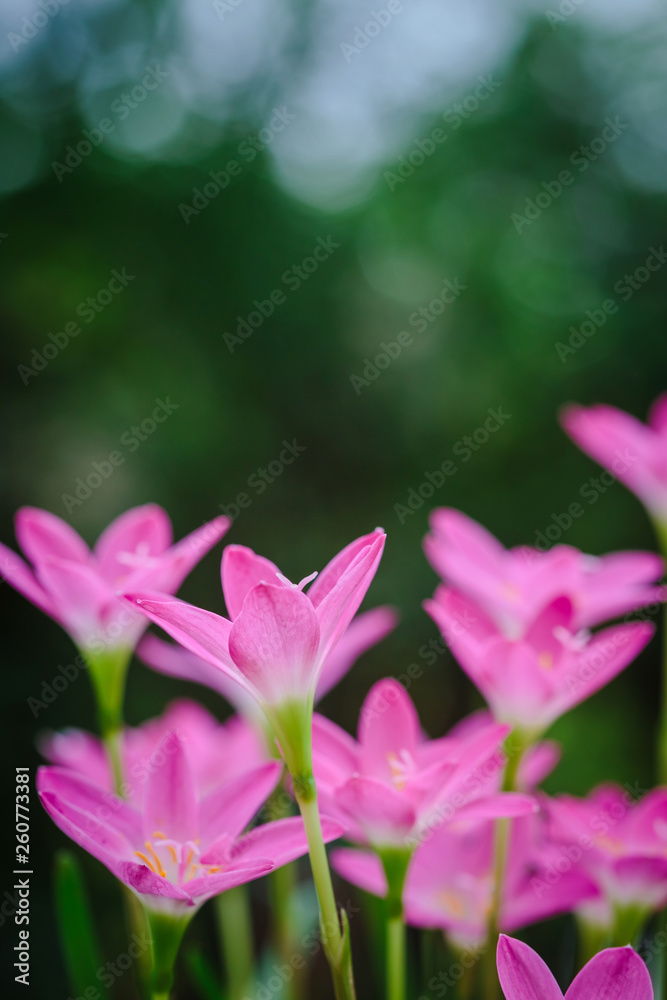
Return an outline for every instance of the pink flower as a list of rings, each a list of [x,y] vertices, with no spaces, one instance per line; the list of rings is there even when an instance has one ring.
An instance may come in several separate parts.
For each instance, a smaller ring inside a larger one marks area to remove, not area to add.
[[[654,1000],[654,995],[650,977],[644,962],[630,946],[619,948],[610,948],[596,954],[579,973],[565,994],[565,1000]],[[497,946],[497,963],[498,975],[506,1000],[563,1000],[563,995],[548,967],[535,951],[523,942],[501,935]]]
[[[361,843],[367,843],[379,850],[392,846],[411,850],[431,829],[467,816],[498,816],[521,815],[535,810],[534,799],[522,794],[500,794],[488,787],[489,775],[485,767],[496,755],[510,727],[490,723],[468,737],[428,740],[423,736],[414,705],[401,684],[393,679],[386,679],[375,684],[364,701],[359,722],[358,742],[329,720],[317,715],[313,719],[313,757],[315,778],[324,810],[345,823],[347,836]],[[494,771],[501,773],[503,764],[497,764]]]
[[[143,617],[134,613],[118,596],[122,590],[148,588],[173,593],[200,559],[228,531],[230,520],[219,516],[173,546],[171,525],[165,512],[153,503],[127,511],[110,524],[91,551],[85,542],[66,522],[49,512],[33,508],[21,508],[16,515],[16,535],[22,549],[32,564],[32,569],[11,550],[0,544],[1,573],[11,585],[62,626],[84,652],[99,654],[118,649],[132,651],[147,624]]]
[[[574,608],[572,626],[576,632],[664,598],[663,589],[652,584],[663,573],[663,560],[650,552],[619,552],[597,558],[585,554],[570,546],[560,545],[546,551],[525,546],[507,550],[480,525],[456,509],[442,508],[433,511],[430,518],[431,534],[424,539],[425,552],[432,566],[445,581],[477,603],[509,639],[521,638],[542,610],[560,596],[569,596]]]
[[[207,661],[179,645],[167,642],[150,633],[142,639],[137,650],[138,656],[148,665],[158,672],[203,684],[217,691],[243,715],[255,724],[261,723],[262,713],[256,700],[234,680]],[[346,674],[353,664],[366,650],[380,641],[397,625],[397,613],[391,607],[378,607],[355,617],[327,658],[318,681],[315,694],[315,702],[319,701]],[[223,562],[223,581],[225,566]]]
[[[405,920],[416,927],[442,929],[459,949],[482,947],[487,937],[494,885],[494,824],[490,821],[461,821],[433,830],[418,847],[409,864],[403,896]],[[546,881],[556,859],[562,856],[562,848],[548,837],[548,829],[543,813],[513,819],[504,878],[499,921],[502,930],[511,931],[573,909],[584,900],[597,896],[597,888],[585,874],[572,870],[558,874],[558,880]],[[379,858],[369,852],[342,848],[332,852],[332,865],[344,878],[363,889],[381,897],[387,894],[387,881]]]
[[[531,623],[520,640],[508,640],[481,607],[455,589],[439,586],[433,599],[425,602],[424,607],[433,618],[458,661],[485,698],[495,718],[513,725],[532,738],[537,737],[560,716],[608,683],[638,655],[653,635],[654,627],[650,623],[633,622],[608,628],[591,636],[575,632],[575,615],[571,599],[561,596],[545,607]]]
[[[569,856],[575,859],[578,868],[594,881],[600,891],[599,902],[581,908],[581,915],[589,922],[611,928],[620,912],[627,911],[637,915],[639,925],[652,913],[667,905],[667,788],[657,788],[636,802],[626,789],[610,784],[599,786],[584,800],[563,794],[547,801],[546,807],[551,819],[553,835],[563,843],[571,845]]]
[[[206,794],[222,781],[226,781],[246,771],[259,767],[268,760],[262,743],[255,731],[242,719],[234,717],[222,725],[204,708],[195,702],[183,699],[172,703],[159,718],[146,721],[136,728],[125,727],[119,737],[123,778],[122,796],[140,812],[147,783],[152,773],[164,764],[164,754],[170,750],[177,738],[180,742],[196,785],[202,795]],[[114,780],[109,760],[103,742],[97,737],[82,730],[69,729],[61,732],[45,734],[39,741],[40,751],[51,763],[76,772],[104,790],[114,791]]]
[[[68,836],[104,864],[114,875],[136,892],[149,910],[163,910],[175,916],[230,888],[251,880],[306,853],[308,844],[300,817],[268,823],[243,834],[245,828],[276,786],[282,772],[279,762],[267,763],[222,782],[206,794],[201,794],[181,739],[167,733],[160,745],[162,763],[149,774],[140,810],[79,774],[59,767],[40,767],[36,784],[43,805],[57,826]],[[339,824],[322,817],[325,840],[335,839],[342,832]]]
[[[650,512],[659,522],[667,520],[667,393],[655,399],[650,411],[648,424],[644,424],[630,414],[609,405],[599,404],[587,408],[574,405],[565,408],[560,419],[565,430],[576,443],[638,496]]]
[[[229,619],[159,594],[136,592],[127,595],[141,611],[190,651],[218,668],[251,696],[266,714],[292,771],[309,771],[310,720],[315,693],[326,661],[348,627],[376,572],[385,542],[385,534],[379,530],[353,541],[325,567],[306,593],[303,589],[313,576],[293,585],[270,561],[241,546],[228,546],[223,553],[222,578]]]

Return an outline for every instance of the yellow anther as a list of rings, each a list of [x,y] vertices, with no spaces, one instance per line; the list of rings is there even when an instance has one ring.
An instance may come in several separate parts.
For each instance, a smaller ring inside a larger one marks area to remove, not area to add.
[[[553,655],[547,651],[542,651],[538,656],[538,662],[539,666],[543,669],[548,670],[552,669],[553,665]]]
[[[135,851],[135,855],[142,859],[152,872],[156,873],[150,860],[141,852]]]

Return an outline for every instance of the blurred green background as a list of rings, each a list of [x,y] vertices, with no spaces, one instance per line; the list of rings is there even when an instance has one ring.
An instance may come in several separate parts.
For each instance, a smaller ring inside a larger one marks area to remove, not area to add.
[[[439,735],[480,701],[448,652],[429,665],[422,648],[437,632],[420,605],[437,583],[420,550],[430,507],[451,504],[483,522],[507,544],[531,543],[574,501],[587,512],[561,538],[592,553],[655,545],[643,509],[623,487],[590,485],[600,472],[559,430],[556,411],[567,401],[607,401],[641,415],[665,385],[664,317],[667,268],[626,282],[667,236],[664,50],[666,21],[657,2],[493,3],[404,2],[394,15],[362,3],[176,0],[172,3],[72,0],[64,7],[10,0],[0,13],[0,258],[6,360],[2,374],[2,540],[13,545],[12,512],[23,503],[44,507],[62,516],[90,542],[114,516],[131,506],[153,500],[168,509],[179,537],[247,495],[228,537],[271,557],[295,580],[319,568],[350,539],[381,524],[389,533],[386,553],[365,607],[391,602],[403,616],[397,632],[365,657],[323,704],[324,711],[352,730],[369,684],[417,663],[423,672],[410,689],[430,735]],[[566,753],[548,788],[583,793],[601,779],[651,783],[659,649],[658,640],[620,679],[554,727]],[[94,725],[88,680],[78,680],[35,720],[26,702],[74,656],[69,639],[53,624],[5,585],[5,779],[17,764],[37,765],[34,737],[41,728]],[[49,875],[53,846],[65,841],[33,804],[33,848],[39,888],[33,895],[35,995],[68,996],[52,917]],[[135,724],[187,691],[223,717],[229,710],[216,695],[158,676],[137,663],[130,672],[126,716]],[[85,862],[110,956],[124,949],[115,885],[101,865]],[[213,610],[221,611],[218,547],[189,578],[180,595]],[[448,459],[457,469],[419,509],[406,512],[407,499]],[[124,461],[80,503],[66,499],[115,450]],[[471,452],[463,440],[483,426],[490,409],[503,414],[502,426]],[[150,417],[157,400],[170,401],[174,412],[140,439],[132,429]],[[295,461],[257,484],[287,440],[303,449]],[[619,306],[589,337],[592,324],[609,298]],[[117,983],[119,997],[133,995],[129,975]],[[445,282],[460,291],[441,309]],[[113,270],[130,277],[107,293]],[[202,915],[194,937],[213,933]],[[255,892],[265,922],[266,904],[261,884]]]

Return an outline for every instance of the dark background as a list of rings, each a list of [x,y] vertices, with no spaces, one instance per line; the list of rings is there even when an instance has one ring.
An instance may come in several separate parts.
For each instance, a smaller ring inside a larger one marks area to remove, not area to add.
[[[640,503],[620,485],[579,493],[599,471],[559,430],[556,411],[567,401],[607,401],[641,415],[665,385],[664,307],[667,271],[660,270],[626,301],[614,286],[667,237],[663,22],[657,5],[587,1],[560,21],[537,4],[433,4],[414,0],[362,48],[343,50],[371,15],[362,3],[225,4],[71,3],[18,45],[16,35],[39,8],[16,2],[0,14],[0,229],[2,315],[7,353],[2,373],[2,540],[13,545],[12,512],[23,503],[44,507],[67,519],[89,542],[123,509],[152,500],[168,509],[179,538],[246,492],[252,499],[226,538],[270,556],[295,580],[322,566],[344,543],[380,524],[389,532],[386,553],[365,606],[390,603],[401,609],[402,625],[328,696],[322,709],[352,730],[369,684],[417,662],[424,673],[410,688],[429,734],[439,735],[480,701],[448,652],[429,667],[418,651],[437,631],[420,606],[437,582],[420,549],[430,507],[452,504],[483,522],[507,544],[530,543],[575,501],[586,511],[561,538],[592,553],[656,544]],[[656,641],[620,679],[553,727],[566,752],[547,788],[583,794],[600,779],[651,783],[660,642]],[[35,720],[26,702],[75,655],[68,637],[5,584],[4,761],[10,784],[17,764],[37,765],[34,737],[41,728],[94,725],[90,684],[80,678]],[[33,804],[33,996],[68,997],[52,916],[49,875],[53,849],[65,841]],[[130,669],[126,718],[135,725],[187,690],[223,717],[229,709],[212,693],[159,677],[138,664]],[[123,951],[115,885],[101,865],[84,860],[107,953]],[[219,546],[185,583],[180,596],[220,612]],[[68,511],[63,497],[118,448],[126,459],[90,497]],[[511,218],[567,168],[575,180],[519,234]],[[395,508],[448,458],[458,469],[420,510],[399,516]],[[135,278],[88,324],[76,308],[123,268]],[[320,236],[341,245],[295,291],[280,277],[310,255]],[[260,494],[247,480],[279,455],[285,438],[306,450]],[[445,278],[466,286],[457,301],[421,328],[408,318],[437,295]],[[556,348],[610,297],[619,310],[574,352]],[[234,158],[243,168],[196,216],[180,209]],[[133,451],[122,436],[168,397],[178,409]],[[367,386],[351,380],[403,330],[413,341]],[[286,299],[240,344],[224,338],[278,287]],[[274,119],[276,107],[296,117],[251,161],[238,147]],[[569,159],[617,117],[626,129],[582,170]],[[125,116],[109,110],[157,65],[169,75]],[[25,375],[53,334],[74,320],[82,331],[41,370]],[[483,425],[490,407],[510,416],[468,460],[459,442]],[[114,128],[80,163],[67,154],[107,117]],[[474,91],[489,73],[498,87],[475,106]],[[212,935],[208,907],[196,922],[195,936]],[[258,921],[266,920],[264,888],[257,885]],[[129,976],[118,982],[118,996],[132,995]],[[465,121],[453,106],[468,99]],[[438,127],[447,140],[428,145]]]

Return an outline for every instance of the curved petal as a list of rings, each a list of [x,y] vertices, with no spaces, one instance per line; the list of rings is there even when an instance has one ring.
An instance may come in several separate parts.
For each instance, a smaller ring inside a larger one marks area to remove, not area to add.
[[[280,762],[274,761],[243,773],[219,786],[200,803],[200,836],[205,852],[207,846],[224,835],[235,838],[245,829],[276,787],[282,773],[282,766]]]
[[[358,744],[350,735],[335,723],[316,712],[313,716],[312,731],[312,742],[318,788],[321,783],[330,788],[338,786],[360,769]]]
[[[501,934],[497,945],[497,968],[500,981],[506,1000],[563,1000],[563,995],[548,967],[532,948],[520,941]],[[592,996],[586,996],[586,1000],[592,1000]]]
[[[229,651],[236,666],[269,704],[277,704],[292,698],[299,700],[307,699],[313,686],[313,675],[320,635],[317,616],[308,597],[296,588],[264,584],[259,584],[248,593],[241,612],[233,623],[229,635]]]
[[[62,624],[55,602],[39,582],[30,568],[14,551],[0,543],[0,576],[8,582],[13,588],[38,607],[41,611],[54,618]]]
[[[246,863],[262,858],[269,858],[275,867],[279,867],[305,855],[309,849],[304,826],[301,817],[290,817],[272,822],[257,827],[241,838],[234,844],[231,854],[233,860]],[[321,816],[321,823],[324,842],[328,843],[342,836],[344,832],[342,825],[329,817]]]
[[[156,831],[180,843],[195,839],[199,836],[198,823],[198,809],[194,778],[181,740],[177,733],[171,731],[163,737],[156,752],[152,756],[152,768],[147,781],[143,810],[144,832],[146,839],[150,840],[156,835]]]
[[[65,768],[56,766],[46,766],[38,769],[36,782],[38,793],[54,795],[61,807],[70,806],[75,808],[79,817],[89,817],[84,831],[95,837],[100,827],[105,827],[111,837],[124,838],[128,845],[142,842],[142,827],[140,815],[127,804],[125,800],[105,789],[98,786],[87,778]]]
[[[259,583],[279,585],[279,568],[270,560],[256,554],[252,549],[239,545],[227,545],[223,552],[221,566],[222,587],[225,601],[230,620],[234,620],[240,612],[248,592]]]
[[[337,873],[352,884],[371,894],[384,898],[387,892],[387,882],[382,863],[377,855],[371,852],[347,848],[340,848],[332,852],[330,858],[332,866]]]
[[[37,574],[40,582],[49,593],[57,610],[60,619],[79,645],[85,647],[93,641],[95,633],[109,621],[116,612],[123,611],[119,601],[94,568],[83,563],[48,557],[37,566]]]
[[[231,526],[231,520],[225,516],[219,516],[197,528],[170,548],[152,565],[138,566],[132,575],[128,577],[121,589],[131,591],[148,590],[171,594],[177,591],[185,578],[210,549],[224,536]]]
[[[390,786],[372,778],[357,776],[349,780],[334,793],[334,800],[337,806],[362,828],[369,842],[378,846],[398,845],[404,843],[412,830],[416,821],[415,809],[408,799]]]
[[[610,948],[596,954],[579,973],[565,995],[566,1000],[653,1000],[653,990],[649,973],[642,959],[630,946],[620,948]]]
[[[47,511],[30,507],[23,507],[17,511],[15,519],[16,536],[22,550],[35,567],[49,557],[84,563],[89,563],[90,551],[87,545],[77,532],[62,519]]]
[[[414,704],[401,683],[392,678],[387,678],[376,683],[365,698],[360,715],[358,738],[361,748],[360,759],[362,774],[391,783],[400,772],[414,760],[420,737],[420,723]]]
[[[322,669],[317,686],[316,699],[321,699],[349,670],[354,663],[365,651],[379,642],[395,628],[398,621],[398,613],[392,607],[380,607],[361,614],[353,619],[347,629],[327,657]]]
[[[269,859],[260,859],[248,864],[240,863],[231,867],[225,872],[208,874],[193,879],[185,883],[190,893],[200,902],[222,892],[260,877],[270,871],[275,867]]]
[[[107,825],[103,825],[97,817],[81,810],[70,804],[52,791],[44,791],[38,793],[43,806],[56,825],[64,833],[77,844],[102,863],[116,876],[119,864],[131,854],[131,848],[126,839]]]
[[[170,545],[172,540],[171,524],[167,514],[161,507],[152,503],[132,508],[119,516],[106,528],[97,541],[94,551],[100,572],[109,583],[113,584],[129,575],[135,565],[133,557],[140,560],[161,555]]]
[[[436,589],[434,599],[425,601],[423,607],[436,623],[445,642],[468,675],[475,682],[480,673],[480,657],[483,651],[491,641],[497,641],[501,635],[494,623],[482,608],[463,594],[452,588],[440,586]]]
[[[118,867],[117,876],[130,887],[142,895],[157,896],[181,901],[188,906],[195,905],[192,896],[182,888],[165,878],[151,871],[144,865],[133,862],[124,862]],[[150,906],[150,902],[146,901],[146,905]]]

